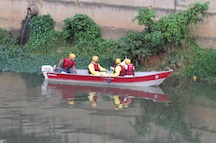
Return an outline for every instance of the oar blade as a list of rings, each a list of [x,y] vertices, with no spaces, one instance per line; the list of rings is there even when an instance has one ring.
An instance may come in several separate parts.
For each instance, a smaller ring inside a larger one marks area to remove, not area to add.
[[[110,84],[111,84],[111,78],[110,77],[105,81]]]

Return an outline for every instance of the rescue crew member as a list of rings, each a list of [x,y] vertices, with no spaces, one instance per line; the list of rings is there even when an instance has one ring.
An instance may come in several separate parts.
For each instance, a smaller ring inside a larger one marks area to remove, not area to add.
[[[135,68],[133,64],[132,64],[130,59],[126,59],[125,62],[126,64],[125,69],[126,71],[125,76],[134,76],[134,74]]]
[[[76,64],[74,60],[75,60],[76,55],[72,53],[70,53],[68,58],[63,58],[59,63],[57,69],[58,69],[57,72],[59,73],[63,72],[77,74],[77,72],[75,66]],[[62,65],[62,68],[59,67]]]
[[[106,69],[99,65],[101,64],[98,63],[99,59],[98,56],[93,56],[92,59],[91,63],[88,65],[88,73],[95,76],[108,76],[107,72],[106,74],[107,70]]]
[[[115,61],[116,65],[113,70],[114,71],[113,74],[109,75],[113,77],[121,76],[125,76],[125,66],[123,66],[121,65],[121,61],[118,57]]]

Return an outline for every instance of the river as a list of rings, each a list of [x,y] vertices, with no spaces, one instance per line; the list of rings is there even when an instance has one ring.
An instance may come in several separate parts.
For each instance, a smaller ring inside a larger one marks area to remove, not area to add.
[[[195,82],[185,79],[177,77],[170,77],[164,81],[160,87],[155,87],[140,89],[122,89],[103,87],[76,85],[71,85],[47,82],[44,81],[42,75],[33,75],[10,73],[2,73],[0,75],[0,143],[6,142],[9,143],[144,143],[215,143],[216,137],[216,90],[215,85],[211,85],[201,82]]]

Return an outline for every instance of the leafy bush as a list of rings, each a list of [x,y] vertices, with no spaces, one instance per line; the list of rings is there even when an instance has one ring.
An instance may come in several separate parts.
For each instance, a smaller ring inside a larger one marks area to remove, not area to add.
[[[154,25],[154,29],[157,31],[159,31],[163,35],[161,39],[162,42],[163,40],[167,48],[170,45],[178,45],[182,39],[190,37],[189,36],[189,28],[187,24],[186,24],[187,22],[185,17],[182,11],[178,13],[172,14],[168,16],[164,17],[163,17]],[[160,43],[159,41],[158,43]],[[157,45],[156,43],[155,45]]]
[[[140,25],[144,25],[149,28],[151,27],[154,22],[154,20],[157,16],[155,11],[154,11],[150,8],[142,8],[138,9],[138,14],[132,21],[138,20],[138,24]]]
[[[68,18],[64,20],[64,23],[62,33],[65,40],[74,41],[82,39],[82,42],[84,38],[87,41],[95,40],[95,39],[100,37],[101,36],[101,32],[99,26],[90,18],[86,15],[82,14],[77,14],[72,18]]]
[[[127,54],[132,58],[135,63],[144,65],[144,59],[142,63],[140,59],[143,58],[147,60],[149,55],[150,56],[155,53],[161,53],[165,52],[170,49],[174,49],[181,46],[182,41],[188,41],[191,37],[189,28],[190,24],[195,24],[199,21],[205,16],[208,9],[208,2],[203,4],[197,3],[191,6],[188,10],[184,11],[180,11],[161,18],[157,22],[155,19],[156,15],[154,10],[150,8],[143,8],[138,10],[138,14],[133,21],[138,20],[138,23],[145,26],[145,29],[140,33],[136,33],[127,35],[119,40],[115,50],[117,51],[116,55],[122,56],[122,54]],[[140,57],[141,54],[141,58]]]
[[[126,36],[118,40],[115,45],[114,50],[115,48],[113,55],[114,58],[124,58],[126,56],[132,59],[132,61],[137,63],[139,65],[144,57],[149,56],[151,52],[150,49],[145,48],[145,45],[143,45],[143,41],[141,36],[140,33],[134,33],[130,32],[126,34]]]
[[[16,40],[12,35],[12,33],[6,30],[0,28],[0,45],[10,48],[17,47],[18,45]]]
[[[61,36],[58,32],[54,31],[55,23],[55,22],[50,15],[44,15],[42,16],[34,16],[30,21],[30,38],[28,42],[24,47],[27,51],[34,52],[46,53],[52,51],[53,48],[56,47],[56,42]]]
[[[190,8],[185,12],[184,13],[185,18],[187,18],[187,24],[195,24],[200,21],[202,21],[203,16],[206,16],[207,15],[207,11],[209,7],[210,2],[208,1],[208,2],[203,3],[205,4],[198,3],[200,2],[193,4],[195,5],[190,5]]]
[[[49,34],[50,31],[54,31],[53,30],[55,26],[55,22],[50,15],[44,15],[42,16],[34,16],[30,21],[31,32],[30,33],[31,39],[35,40],[37,39],[41,39],[45,37]]]

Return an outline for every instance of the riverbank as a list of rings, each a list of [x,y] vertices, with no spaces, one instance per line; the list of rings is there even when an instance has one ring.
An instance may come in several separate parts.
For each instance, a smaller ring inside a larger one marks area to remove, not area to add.
[[[0,54],[2,62],[0,66],[0,71],[7,71],[27,73],[41,73],[40,69],[42,65],[57,65],[60,60],[72,52],[76,54],[76,58],[77,68],[86,68],[93,55],[98,55],[100,59],[101,64],[108,69],[112,65],[113,67],[115,58],[120,58],[122,59],[126,56],[131,59],[136,67],[136,70],[143,70],[147,71],[152,70],[163,70],[167,68],[171,68],[177,73],[186,75],[190,78],[196,75],[201,80],[212,80],[216,75],[215,70],[215,65],[210,63],[215,63],[215,50],[206,49],[200,48],[191,36],[190,30],[189,28],[191,24],[195,24],[199,22],[200,18],[204,17],[208,9],[208,3],[201,4],[197,3],[186,11],[177,13],[174,13],[156,20],[157,16],[155,10],[148,8],[139,9],[138,14],[133,20],[138,22],[141,26],[147,27],[141,32],[128,32],[124,34],[126,35],[118,40],[106,40],[101,37],[101,29],[88,15],[78,14],[73,17],[65,19],[62,31],[56,31],[54,28],[56,23],[50,15],[36,16],[26,19],[24,28],[30,29],[26,42],[20,38],[22,37],[15,38],[6,30],[0,29]],[[21,43],[17,44],[17,39],[21,39]]]

